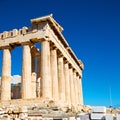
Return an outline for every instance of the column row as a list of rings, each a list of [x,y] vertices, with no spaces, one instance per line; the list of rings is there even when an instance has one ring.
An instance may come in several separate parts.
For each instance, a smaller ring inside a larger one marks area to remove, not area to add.
[[[11,49],[9,48],[7,48],[3,50],[3,55],[2,70],[1,86],[1,100],[10,100],[11,98]],[[31,82],[31,49],[29,45],[23,45],[23,52],[22,67],[22,98],[24,99],[28,98],[27,99],[31,98],[31,85],[32,87]]]
[[[82,86],[80,83],[80,78],[76,70],[71,66],[70,67],[70,63],[66,62],[68,60],[64,60],[64,56],[62,54],[58,54],[57,49],[58,48],[52,48],[50,51],[50,42],[48,41],[44,41],[42,42],[41,57],[41,70],[42,68],[41,74],[41,78],[43,83],[42,92],[43,90],[42,94],[44,98],[51,98],[57,101],[58,100],[63,101],[61,102],[65,102],[68,104],[74,104],[72,105],[78,104],[82,104]]]
[[[50,41],[42,41],[41,44],[41,51],[40,56],[37,60],[37,73],[33,71],[34,67],[33,62],[34,56],[32,56],[31,51],[31,47],[28,43],[23,45],[23,50],[22,69],[22,99],[27,99],[39,97],[43,97],[45,99],[53,99],[56,101],[60,100],[61,101],[65,102],[70,105],[71,104],[75,105],[76,104],[82,104],[82,87],[80,78],[77,72],[64,57],[62,54],[58,53],[58,50],[54,48],[50,49]],[[11,53],[9,48],[7,48],[3,50],[3,60],[2,75],[1,94],[1,100],[10,100],[11,98]],[[36,86],[38,85],[39,87]]]

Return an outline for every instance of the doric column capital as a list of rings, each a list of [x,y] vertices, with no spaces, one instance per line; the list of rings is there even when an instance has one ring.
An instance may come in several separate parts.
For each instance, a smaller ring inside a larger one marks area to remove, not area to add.
[[[58,54],[58,58],[62,58],[61,57],[63,58],[64,57],[62,53],[60,51]]]
[[[69,63],[69,68],[71,69],[72,68],[73,70],[73,67],[71,63]]]
[[[50,41],[50,50],[58,50],[58,49],[54,43]]]
[[[77,73],[76,69],[73,69],[73,71],[76,75]]]
[[[12,50],[15,48],[10,44],[9,46],[4,47],[3,51],[4,50],[7,49],[11,51]]]
[[[64,56],[64,64],[69,64],[69,62]]]
[[[23,42],[22,41],[21,46],[30,45],[28,46],[33,46],[33,43],[31,42]]]

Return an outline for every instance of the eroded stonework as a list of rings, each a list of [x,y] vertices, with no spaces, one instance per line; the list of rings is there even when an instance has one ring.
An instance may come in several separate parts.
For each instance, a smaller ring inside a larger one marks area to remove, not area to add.
[[[52,15],[48,15],[43,17],[37,18],[31,20],[32,26],[28,28],[24,27],[20,30],[15,29],[11,31],[6,31],[0,34],[0,50],[3,50],[2,74],[1,79],[1,101],[0,106],[9,105],[9,104],[14,105],[17,103],[23,106],[30,105],[35,102],[38,104],[43,104],[42,106],[46,107],[46,103],[52,104],[52,107],[63,107],[61,108],[67,107],[74,111],[79,111],[79,106],[83,105],[82,84],[82,79],[81,81],[82,76],[83,64],[76,56],[72,50],[69,46],[62,33],[63,28],[53,19]],[[11,92],[11,51],[15,49],[15,48],[21,46],[22,46],[23,50],[22,55],[22,65],[21,88],[19,86],[13,87]],[[39,49],[36,45],[36,43],[40,45]],[[14,95],[19,94],[18,97]],[[14,101],[15,98],[19,100]],[[20,94],[20,89],[22,90]]]

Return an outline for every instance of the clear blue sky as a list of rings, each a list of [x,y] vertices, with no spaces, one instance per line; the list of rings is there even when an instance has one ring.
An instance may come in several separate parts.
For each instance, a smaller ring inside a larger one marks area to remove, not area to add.
[[[79,58],[83,61],[85,68],[83,72],[83,87],[84,103],[87,105],[103,105],[110,106],[109,88],[111,88],[112,104],[115,106],[120,106],[120,1],[114,0],[0,0],[0,32],[7,30],[11,30],[15,28],[20,28],[24,26],[30,26],[30,19],[33,18],[53,13],[54,17],[59,24],[64,28],[63,34],[71,47],[76,54],[78,58]],[[12,54],[14,53],[12,70],[12,74],[21,74],[20,68],[21,66],[21,54],[20,48],[17,48]],[[0,75],[1,73],[1,67],[2,51],[0,51]]]

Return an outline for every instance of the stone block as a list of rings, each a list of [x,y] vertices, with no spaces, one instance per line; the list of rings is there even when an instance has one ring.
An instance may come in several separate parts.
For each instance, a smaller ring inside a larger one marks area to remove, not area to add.
[[[20,113],[27,113],[28,111],[26,106],[22,106],[24,107],[20,107],[19,110]]]
[[[98,113],[100,114],[96,113],[91,113],[90,116],[91,120],[105,120],[105,114],[102,114]]]
[[[105,115],[105,120],[114,120],[114,115],[110,114],[106,114],[108,115]]]
[[[81,120],[80,117],[77,117],[76,120]]]
[[[83,113],[77,115],[77,120],[79,118],[81,120],[90,120],[89,115],[90,114],[83,114],[85,113],[81,114]]]
[[[120,114],[116,114],[116,120],[120,120]]]
[[[3,33],[3,39],[8,37],[8,33],[9,32],[5,31]]]
[[[43,114],[48,114],[48,111],[46,109],[42,109],[38,111],[40,112],[38,113]]]
[[[62,118],[62,120],[68,120],[68,118]]]
[[[18,107],[14,108],[14,110],[12,111],[15,115],[16,114],[20,112]]]
[[[27,34],[28,30],[28,28],[27,27],[23,27],[22,30],[22,34]]]
[[[6,114],[4,114],[0,120],[10,120],[10,116]]]
[[[0,115],[4,114],[5,112],[3,109],[1,112],[0,110]]]
[[[18,32],[19,35],[23,34],[22,33],[22,29],[19,29]]]
[[[53,118],[45,117],[43,118],[41,119],[43,120],[53,120]]]
[[[12,34],[13,36],[17,36],[18,34],[18,30],[17,29],[13,29]]]
[[[69,117],[69,120],[76,120],[75,117]]]
[[[20,118],[13,118],[16,120],[20,120]]]
[[[12,31],[9,31],[8,33],[8,37],[11,37],[12,35]]]
[[[35,117],[28,117],[28,120],[43,120],[42,117],[38,116],[33,116]]]
[[[0,39],[4,38],[3,37],[3,34],[1,32],[0,34]]]
[[[92,112],[95,113],[106,113],[106,107],[102,106],[93,106],[92,108]]]
[[[20,119],[27,119],[28,118],[28,114],[26,113],[20,113],[19,116]]]

